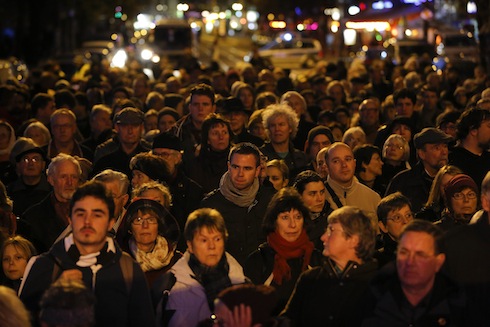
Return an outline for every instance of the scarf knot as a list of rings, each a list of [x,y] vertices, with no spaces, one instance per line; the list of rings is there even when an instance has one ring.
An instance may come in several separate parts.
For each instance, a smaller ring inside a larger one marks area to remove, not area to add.
[[[255,178],[253,184],[249,188],[242,190],[237,189],[233,184],[230,177],[228,170],[222,175],[220,182],[220,191],[226,199],[240,207],[250,207],[254,202],[259,189],[259,183],[258,178]]]
[[[274,274],[273,280],[277,285],[281,285],[283,280],[291,280],[291,269],[286,260],[290,259],[303,257],[302,271],[305,271],[309,264],[314,247],[313,243],[309,239],[306,233],[305,229],[303,229],[299,237],[296,241],[292,242],[287,241],[276,232],[270,233],[267,238],[268,243],[276,253],[274,259],[273,276]]]

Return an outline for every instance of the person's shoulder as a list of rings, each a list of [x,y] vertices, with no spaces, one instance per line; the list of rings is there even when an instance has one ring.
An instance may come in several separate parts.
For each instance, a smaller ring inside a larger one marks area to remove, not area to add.
[[[202,203],[204,204],[205,203],[217,201],[221,201],[226,200],[218,188],[206,194],[201,202]]]

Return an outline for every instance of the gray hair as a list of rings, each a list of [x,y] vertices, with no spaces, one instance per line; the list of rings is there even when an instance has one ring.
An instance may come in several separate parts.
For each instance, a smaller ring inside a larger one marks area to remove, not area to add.
[[[272,120],[280,116],[286,117],[289,125],[292,130],[291,134],[291,138],[295,137],[298,131],[299,119],[296,113],[288,104],[284,103],[274,104],[270,105],[262,112],[262,116],[263,124],[270,139],[270,133],[269,126]]]
[[[49,165],[47,169],[47,176],[53,176],[56,174],[59,167],[62,163],[66,162],[70,162],[74,165],[76,166],[79,177],[81,177],[82,173],[81,167],[79,162],[77,159],[70,155],[64,153],[60,153],[55,157],[51,159],[51,163]]]
[[[130,183],[129,179],[126,174],[116,171],[110,169],[106,169],[99,173],[91,179],[94,180],[99,181],[103,183],[117,182],[119,185],[120,194],[127,194],[129,187]]]

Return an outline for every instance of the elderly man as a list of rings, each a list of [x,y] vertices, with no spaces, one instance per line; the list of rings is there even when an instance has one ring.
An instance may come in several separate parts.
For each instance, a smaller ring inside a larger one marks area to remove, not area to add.
[[[48,145],[42,148],[49,158],[53,158],[60,153],[65,153],[74,156],[85,158],[91,162],[93,159],[93,152],[87,147],[77,142],[75,138],[75,135],[77,131],[76,118],[75,114],[70,110],[65,108],[54,110],[51,116],[50,123],[51,127],[52,139]]]
[[[361,183],[358,180],[354,175],[356,165],[354,155],[350,147],[344,143],[336,142],[331,145],[325,154],[325,158],[326,168],[328,172],[328,177],[325,183],[327,191],[327,200],[332,208],[336,209],[346,205],[355,206],[363,210],[371,216],[373,225],[377,226],[377,220],[376,215],[377,205],[381,199],[377,193]]]
[[[412,169],[403,171],[397,174],[392,180],[388,186],[386,193],[387,195],[398,191],[410,199],[413,211],[416,212],[420,211],[423,206],[427,201],[432,182],[440,168],[448,163],[448,143],[452,141],[451,137],[440,130],[435,128],[426,128],[414,136],[414,144],[417,150],[419,161]]]
[[[189,214],[198,208],[200,202],[204,196],[203,188],[198,183],[186,176],[182,168],[182,154],[183,150],[181,142],[177,137],[169,133],[161,133],[155,137],[152,147],[152,153],[157,156],[161,157],[167,164],[171,176],[169,181],[167,181],[172,197],[172,206],[170,211],[179,223],[180,230],[184,230],[186,220]],[[185,250],[185,242],[182,238],[179,242],[178,246],[180,250]]]
[[[114,203],[112,197],[101,183],[93,181],[81,186],[75,193],[69,207],[70,216],[69,220],[74,232],[53,245],[49,252],[33,259],[26,271],[25,278],[19,292],[22,301],[35,319],[39,316],[39,303],[43,294],[56,279],[79,280],[94,294],[96,299],[95,314],[96,327],[109,326],[125,326],[129,327],[144,326],[155,326],[155,321],[152,303],[146,279],[139,265],[127,254],[122,251],[112,238],[108,237],[107,233],[112,227],[114,223]]]
[[[63,231],[69,223],[69,203],[79,184],[81,173],[81,169],[79,163],[74,157],[62,153],[52,159],[47,171],[47,178],[49,183],[53,187],[53,191],[40,202],[32,206],[25,211],[21,217],[28,225],[29,230],[26,236],[31,237],[34,244],[40,253],[48,250],[56,239]]]
[[[366,307],[366,315],[362,326],[444,326],[476,326],[468,320],[473,318],[468,313],[465,299],[458,287],[452,280],[439,272],[445,260],[445,255],[442,251],[442,232],[438,227],[427,221],[415,220],[406,226],[400,236],[396,259],[396,269],[394,264],[386,266],[373,281],[370,294],[365,301]]]
[[[228,170],[221,179],[220,187],[207,195],[201,203],[201,207],[215,208],[221,213],[225,221],[230,236],[227,243],[227,249],[240,263],[244,262],[247,256],[259,246],[261,242],[265,240],[265,236],[260,233],[262,221],[267,207],[273,195],[273,189],[261,186],[258,178],[261,170],[260,159],[260,152],[256,146],[250,143],[240,143],[231,149],[228,159]]]
[[[116,114],[114,118],[114,124],[116,132],[116,136],[98,146],[95,153],[94,161],[93,174],[96,174],[105,169],[111,169],[123,172],[130,177],[131,171],[129,165],[131,158],[135,155],[142,152],[146,152],[150,150],[150,144],[141,137],[144,129],[144,113],[139,109],[128,107]]]
[[[20,216],[28,207],[34,203],[38,203],[48,195],[51,191],[51,186],[48,182],[45,174],[46,162],[45,154],[36,144],[32,139],[21,137],[14,143],[10,157],[12,163],[15,163],[17,174],[19,178],[15,181],[7,185],[7,193],[13,202],[13,212],[16,216]]]
[[[293,140],[297,134],[299,120],[296,114],[288,104],[269,105],[263,112],[262,115],[265,129],[270,141],[265,143],[261,148],[262,153],[270,160],[275,159],[280,159],[284,160],[288,167],[290,172],[290,176],[293,177],[298,173],[305,169],[307,165],[307,159],[305,153],[293,147]]]

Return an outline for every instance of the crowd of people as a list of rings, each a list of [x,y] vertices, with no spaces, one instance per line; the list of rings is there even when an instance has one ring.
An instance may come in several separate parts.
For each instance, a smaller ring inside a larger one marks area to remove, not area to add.
[[[318,62],[314,69],[291,78],[287,70],[242,63],[224,73],[218,65],[187,67],[174,77],[174,67],[164,68],[156,80],[150,80],[135,63],[126,69],[112,68],[105,61],[89,63],[70,78],[53,61],[31,70],[29,77],[20,83],[12,76],[0,81],[0,256],[2,260],[0,318],[16,312],[14,326],[489,326],[490,243],[490,77],[480,65],[465,80],[455,65],[436,73],[423,57],[412,57],[401,67],[383,61],[343,63]]]

